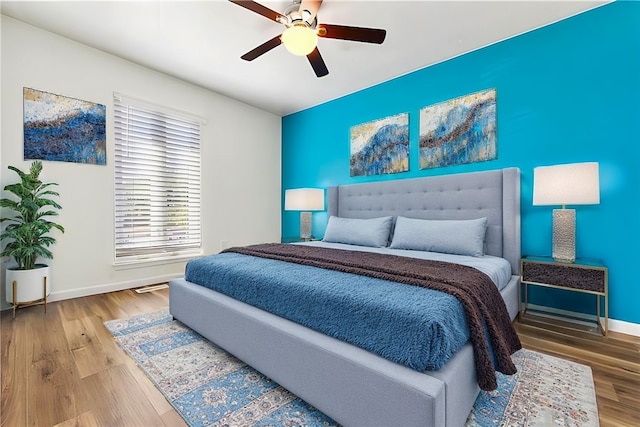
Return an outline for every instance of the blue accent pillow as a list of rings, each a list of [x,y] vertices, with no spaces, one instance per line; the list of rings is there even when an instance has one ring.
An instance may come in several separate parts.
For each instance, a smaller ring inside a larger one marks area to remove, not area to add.
[[[397,217],[393,237],[390,247],[396,249],[409,249],[454,254],[476,256],[484,256],[484,242],[487,225],[487,218],[482,218],[470,220],[427,220]]]
[[[340,218],[340,217],[330,216],[323,240],[324,242],[342,243],[372,247],[382,247],[387,246],[394,217],[390,216],[368,219]]]

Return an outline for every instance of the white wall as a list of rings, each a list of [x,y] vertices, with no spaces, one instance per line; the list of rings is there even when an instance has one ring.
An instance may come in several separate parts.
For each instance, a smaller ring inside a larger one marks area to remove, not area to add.
[[[164,263],[160,265],[123,269],[113,267],[114,237],[112,98],[114,91],[206,118],[208,122],[202,129],[202,209],[204,254],[218,252],[224,240],[229,246],[279,240],[281,223],[281,117],[272,114],[28,25],[2,15],[1,30],[1,167],[0,182],[2,186],[16,181],[16,174],[7,169],[8,164],[27,169],[31,161],[23,161],[23,86],[103,104],[107,106],[107,166],[44,161],[43,180],[59,183],[60,203],[63,208],[57,221],[65,227],[66,234],[55,233],[58,243],[53,249],[55,258],[48,262],[52,268],[52,300],[62,299],[158,282],[183,275],[185,262]],[[2,275],[2,307],[6,309],[4,268],[9,260],[4,259]]]

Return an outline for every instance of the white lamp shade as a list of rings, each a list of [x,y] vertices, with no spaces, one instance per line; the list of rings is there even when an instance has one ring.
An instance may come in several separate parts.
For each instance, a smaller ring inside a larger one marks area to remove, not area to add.
[[[304,188],[298,189],[285,190],[285,210],[300,211],[311,211],[324,210],[324,189]]]
[[[588,162],[586,163],[578,163],[539,167],[534,168],[533,199],[533,205],[567,205],[600,204],[599,179],[599,166],[597,162]]]

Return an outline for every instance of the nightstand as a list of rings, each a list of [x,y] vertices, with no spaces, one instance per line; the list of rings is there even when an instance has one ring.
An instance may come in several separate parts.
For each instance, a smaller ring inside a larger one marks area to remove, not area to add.
[[[520,311],[520,315],[524,315],[528,307],[528,286],[533,285],[547,287],[592,294],[596,296],[596,323],[603,335],[608,334],[608,268],[598,260],[577,258],[574,263],[563,263],[554,261],[552,257],[524,256],[520,262],[520,280],[524,288],[524,308]],[[602,301],[601,297],[604,301],[604,327],[600,319]]]

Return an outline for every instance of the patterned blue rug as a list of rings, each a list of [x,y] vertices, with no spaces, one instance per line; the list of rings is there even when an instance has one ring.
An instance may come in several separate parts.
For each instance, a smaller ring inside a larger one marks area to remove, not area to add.
[[[172,320],[167,309],[121,320],[106,321],[105,325],[123,349],[132,357],[190,426],[336,426],[335,422],[319,411],[177,321]],[[513,357],[519,372],[513,376],[498,375],[498,390],[491,392],[481,392],[467,421],[467,426],[599,426],[591,369],[587,366],[526,350],[520,350]]]

